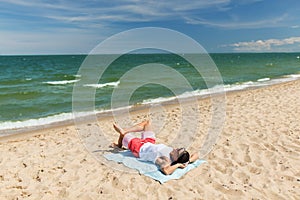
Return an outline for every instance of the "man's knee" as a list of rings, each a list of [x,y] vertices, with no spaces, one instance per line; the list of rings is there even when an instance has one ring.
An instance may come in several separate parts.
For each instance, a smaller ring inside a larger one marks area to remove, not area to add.
[[[150,120],[147,120],[145,121],[146,125],[151,125],[151,124]]]
[[[151,130],[151,124],[150,120],[146,120],[144,123],[144,130],[147,131]]]

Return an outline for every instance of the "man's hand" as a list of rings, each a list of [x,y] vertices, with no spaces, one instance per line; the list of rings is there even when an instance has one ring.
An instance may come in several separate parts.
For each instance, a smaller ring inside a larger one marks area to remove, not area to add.
[[[170,166],[172,165],[169,165],[165,167],[161,168],[161,170],[165,175],[169,175],[173,173],[177,168],[184,168],[188,165],[187,164],[177,163],[177,164]]]
[[[178,167],[179,168],[183,169],[184,168],[189,164],[187,163],[183,164],[181,163],[177,163]]]

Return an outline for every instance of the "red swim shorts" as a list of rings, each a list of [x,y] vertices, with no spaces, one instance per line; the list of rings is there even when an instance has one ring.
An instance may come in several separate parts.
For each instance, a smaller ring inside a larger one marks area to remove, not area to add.
[[[135,157],[139,157],[139,151],[142,146],[143,145],[148,142],[155,144],[155,139],[153,138],[143,138],[145,139],[138,138],[135,138],[131,139],[128,145],[128,147]]]

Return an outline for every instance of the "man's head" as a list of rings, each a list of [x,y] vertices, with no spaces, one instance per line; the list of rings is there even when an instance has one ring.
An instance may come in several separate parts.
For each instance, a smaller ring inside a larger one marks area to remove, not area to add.
[[[178,163],[187,163],[189,161],[190,155],[189,155],[188,151],[185,150],[185,148],[177,148],[179,149],[175,149],[170,153],[171,155],[172,161],[171,165],[174,165]]]

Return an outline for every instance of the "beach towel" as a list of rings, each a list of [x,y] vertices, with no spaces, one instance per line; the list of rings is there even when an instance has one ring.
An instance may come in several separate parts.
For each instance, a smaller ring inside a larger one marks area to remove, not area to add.
[[[203,160],[196,160],[195,162],[191,163],[186,167],[182,169],[179,168],[174,171],[171,175],[164,175],[154,163],[150,162],[142,161],[135,157],[133,155],[129,150],[125,150],[127,151],[123,151],[116,153],[112,153],[104,154],[104,157],[109,160],[124,164],[126,166],[130,168],[138,170],[139,173],[149,177],[160,182],[160,183],[164,183],[170,180],[174,179],[178,179],[180,178],[189,171],[197,167],[203,163],[207,161]]]

